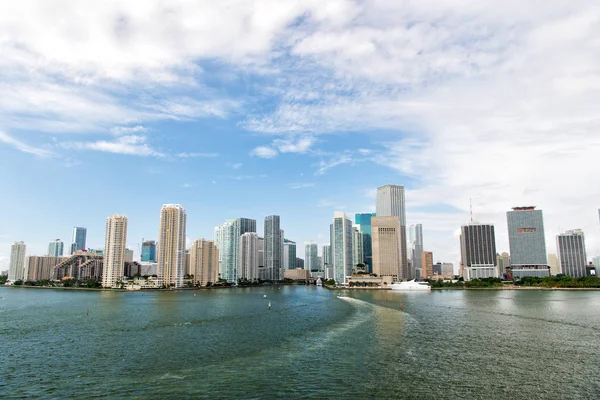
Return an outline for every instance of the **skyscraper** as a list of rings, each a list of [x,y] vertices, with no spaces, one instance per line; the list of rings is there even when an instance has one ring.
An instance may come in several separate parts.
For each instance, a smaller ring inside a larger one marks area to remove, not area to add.
[[[555,254],[548,254],[547,259],[550,270],[551,275],[556,276],[556,275],[561,274],[560,263],[557,255]]]
[[[324,268],[328,266],[332,265],[331,247],[329,243],[322,245],[322,255]]]
[[[215,228],[215,242],[219,250],[220,264],[219,271],[221,278],[226,280],[231,283],[237,283],[238,279],[238,273],[240,269],[240,239],[243,234],[249,232],[256,232],[256,220],[245,218],[228,219],[222,226]]]
[[[550,275],[547,258],[543,220],[543,215],[541,210],[535,210],[535,206],[527,206],[525,207],[513,207],[513,211],[507,211],[507,219],[509,242],[511,261],[511,273],[514,278],[525,276],[531,276],[544,277]]]
[[[378,216],[371,218],[372,230],[373,270],[373,273],[379,276],[392,276],[392,280],[397,281],[404,279],[401,257],[401,231],[400,220],[398,216]]]
[[[55,239],[55,240],[49,243],[48,250],[48,255],[50,255],[56,257],[61,257],[63,254],[64,245],[62,241],[59,239]]]
[[[73,230],[71,249],[71,253],[72,255],[75,251],[84,250],[86,249],[86,239],[87,229],[82,227],[74,227]]]
[[[258,258],[259,254],[258,249],[259,236],[254,232],[245,232],[240,239],[240,249],[239,253],[240,261],[240,269],[238,273],[238,278],[253,281],[258,279]]]
[[[417,279],[421,279],[422,275],[422,264],[423,242],[422,224],[417,224],[415,225],[411,225],[409,231],[409,240],[411,249],[411,253],[412,267],[410,273],[410,278]]]
[[[333,223],[330,226],[330,238],[332,258],[332,262],[336,284],[346,284],[346,278],[352,275],[352,223],[343,212],[335,211]]]
[[[365,259],[363,251],[363,234],[360,228],[360,226],[354,225],[352,229],[352,235],[353,243],[352,241],[353,255],[353,259],[352,263],[354,269],[359,264],[364,264],[364,259]]]
[[[283,262],[283,266],[284,270],[291,269],[297,269],[296,256],[297,252],[296,243],[290,240],[284,238],[284,247]]]
[[[24,242],[20,241],[14,243],[11,247],[11,254],[9,266],[9,271],[8,280],[12,282],[23,280],[26,274],[25,267],[25,262],[26,246]]]
[[[400,258],[402,274],[402,278],[406,278],[410,277],[410,271],[408,271],[407,253],[406,222],[405,197],[404,187],[396,185],[385,185],[377,189],[377,195],[376,214],[378,217],[395,216],[400,218]]]
[[[367,265],[368,272],[372,272],[372,237],[371,218],[377,215],[374,213],[362,213],[355,215],[355,223],[360,226],[360,230],[363,235],[363,252],[364,258],[363,262]]]
[[[190,267],[191,273],[194,277],[193,282],[202,286],[206,286],[210,283],[214,283],[218,281],[218,250],[214,242],[206,239],[198,239],[193,244],[190,250]]]
[[[304,269],[311,271],[316,270],[320,270],[320,267],[318,259],[318,243],[310,241],[305,242],[305,246]]]
[[[142,243],[141,256],[141,261],[144,262],[156,262],[156,242],[154,241],[145,241]]]
[[[166,204],[161,208],[159,234],[158,259],[157,273],[159,284],[168,287],[182,287],[185,270],[186,218],[186,211],[180,204]]]
[[[576,278],[586,276],[586,271],[587,259],[584,234],[581,230],[577,229],[578,230],[570,230],[560,234],[557,237],[557,244],[558,256],[560,264],[560,268],[563,274]]]
[[[421,259],[422,261],[422,268],[421,266],[423,278],[429,279],[433,278],[433,253],[428,251],[423,251]],[[439,273],[441,274],[441,267]]]
[[[490,224],[484,224],[473,223],[461,227],[461,234],[460,238],[461,248],[461,265],[465,280],[478,279],[493,277],[498,277],[494,226]]]
[[[497,263],[500,276],[501,277],[507,272],[507,268],[510,267],[510,255],[506,252],[502,252],[499,256],[497,253]]]
[[[114,215],[112,217],[108,217],[106,221],[106,230],[104,254],[102,280],[102,286],[107,288],[112,287],[116,287],[117,281],[122,280],[124,273],[125,257],[127,233],[127,220],[126,216]]]
[[[264,255],[265,267],[267,270],[267,276],[269,280],[278,281],[282,280],[283,276],[280,276],[282,264],[282,246],[283,239],[281,236],[280,221],[280,217],[276,215],[273,215],[265,217],[264,228]]]

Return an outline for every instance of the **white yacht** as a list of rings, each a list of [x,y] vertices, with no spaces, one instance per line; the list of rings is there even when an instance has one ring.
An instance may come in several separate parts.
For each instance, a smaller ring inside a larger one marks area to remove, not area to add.
[[[407,281],[397,282],[390,285],[391,290],[406,291],[430,291],[431,289],[430,285],[426,282],[417,282],[414,280],[410,280],[412,281]]]

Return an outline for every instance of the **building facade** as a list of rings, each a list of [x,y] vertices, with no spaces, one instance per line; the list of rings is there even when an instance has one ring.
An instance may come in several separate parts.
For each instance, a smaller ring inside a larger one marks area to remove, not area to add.
[[[246,279],[251,281],[259,279],[258,270],[259,265],[258,260],[259,256],[258,248],[259,236],[254,232],[245,232],[240,239],[240,251],[239,249],[240,259],[238,277],[240,279]]]
[[[372,237],[371,218],[377,215],[374,213],[362,213],[355,215],[355,224],[358,225],[363,238],[363,246],[362,250],[364,258],[362,262],[367,266],[368,272],[372,272]]]
[[[264,260],[267,271],[268,280],[277,281],[282,280],[281,272],[282,270],[282,261],[283,239],[280,227],[280,217],[276,215],[266,216],[264,223]]]
[[[433,268],[433,253],[429,251],[424,251],[423,250],[421,259],[422,261],[422,277],[426,279],[430,279],[433,278],[434,273]],[[440,269],[439,273],[441,273],[441,263],[440,265]]]
[[[535,207],[514,207],[512,211],[507,211],[507,220],[511,261],[511,267],[536,266],[547,266],[547,258],[542,210],[535,210]]]
[[[557,246],[560,269],[563,274],[576,278],[582,277],[587,275],[586,271],[587,259],[584,234],[582,230],[576,229],[578,230],[570,230],[560,234],[557,237]]]
[[[213,241],[207,240],[202,238],[195,241],[190,250],[190,267],[191,275],[193,275],[193,283],[202,286],[206,286],[217,282],[219,273],[218,270],[218,249]]]
[[[402,274],[402,279],[407,279],[412,277],[408,269],[407,254],[406,218],[405,199],[405,191],[403,186],[393,185],[385,185],[377,189],[377,194],[376,213],[377,217],[395,216],[400,218],[400,258]]]
[[[560,263],[557,255],[555,254],[548,254],[547,257],[547,261],[550,268],[550,274],[554,276],[561,274],[561,272]]]
[[[411,279],[419,279],[423,276],[422,271],[422,254],[424,250],[423,243],[423,239],[422,224],[418,224],[414,225],[411,225],[409,231],[410,257],[412,263],[412,267],[410,273]]]
[[[56,257],[60,257],[63,255],[64,247],[64,243],[59,239],[55,239],[55,240],[49,243],[48,250],[48,255],[50,255]]]
[[[378,216],[371,219],[372,227],[373,273],[379,276],[392,276],[395,281],[401,280],[405,277],[401,257],[401,231],[400,218],[397,216]]]
[[[338,285],[346,283],[346,278],[352,275],[352,224],[344,212],[336,211],[334,214],[333,224],[330,225],[330,242],[331,248],[334,279]]]
[[[321,269],[318,259],[318,243],[310,241],[305,242],[305,246],[304,269],[311,271],[317,271]]]
[[[169,287],[183,287],[183,280],[185,272],[185,254],[186,231],[186,211],[180,204],[166,204],[162,207],[160,215],[159,238],[157,269],[157,275],[159,285]]]
[[[117,286],[117,282],[122,280],[124,276],[124,267],[126,259],[127,220],[126,216],[114,215],[106,219],[106,229],[103,268],[102,281],[102,286],[108,288]]]
[[[77,251],[84,250],[86,249],[86,241],[87,229],[83,227],[74,227],[73,230],[72,237],[71,250],[70,255]]]
[[[290,240],[284,238],[283,266],[284,270],[293,269],[297,268],[296,260],[297,252],[296,243]]]
[[[461,234],[460,238],[461,246],[461,268],[465,280],[478,279],[493,277],[498,277],[495,235],[495,230],[493,225],[485,224],[472,223],[461,227]]]
[[[26,246],[24,241],[14,242],[14,243],[11,247],[11,253],[9,265],[9,269],[8,280],[13,282],[25,279],[25,264]]]
[[[331,246],[328,242],[327,244],[322,245],[322,256],[323,264],[324,268],[328,266],[332,265]]]
[[[153,263],[157,261],[156,254],[156,242],[152,240],[150,241],[145,241],[142,243],[141,254],[141,261],[144,262]]]
[[[44,256],[31,256],[27,257],[27,265],[26,269],[27,273],[25,280],[37,281],[42,280],[50,280],[52,276],[52,272],[53,268],[61,262],[67,258],[65,257],[58,257],[50,255]]]
[[[354,268],[356,268],[358,264],[364,264],[364,259],[365,259],[363,251],[363,234],[359,225],[354,225],[352,229],[352,237],[353,259],[352,263]]]

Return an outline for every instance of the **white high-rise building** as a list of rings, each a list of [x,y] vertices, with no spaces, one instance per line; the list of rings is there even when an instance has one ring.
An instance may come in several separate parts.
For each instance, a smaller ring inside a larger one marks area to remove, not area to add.
[[[422,254],[424,250],[423,243],[423,237],[422,224],[417,224],[415,225],[411,225],[409,231],[409,240],[412,265],[410,273],[410,279],[421,279],[422,265]]]
[[[560,268],[563,274],[576,278],[586,276],[587,257],[586,252],[584,235],[582,230],[577,229],[575,230],[570,230],[560,234],[557,237],[557,246]]]
[[[215,242],[219,250],[220,264],[219,271],[221,278],[226,280],[230,283],[236,284],[239,278],[238,273],[240,270],[240,237],[247,232],[256,232],[256,220],[245,218],[228,219],[224,224],[215,228]]]
[[[304,269],[309,271],[316,270],[320,270],[320,265],[318,265],[318,244],[312,241],[306,241],[305,246]]]
[[[360,225],[353,226],[352,237],[353,259],[352,263],[354,268],[359,264],[364,264],[365,257],[363,251],[363,234],[360,229]]]
[[[273,215],[265,217],[264,228],[264,261],[268,279],[275,281],[279,281],[283,279],[281,275],[283,242],[282,232],[280,228],[280,217],[276,215]]]
[[[16,281],[23,280],[26,274],[25,267],[25,262],[26,246],[24,241],[14,242],[14,243],[11,247],[11,254],[9,268],[8,281],[14,282]]]
[[[550,271],[551,275],[555,276],[556,275],[561,274],[560,263],[557,255],[555,254],[548,254],[547,258],[548,264],[550,267]]]
[[[180,204],[164,204],[161,210],[159,234],[158,259],[158,283],[167,287],[183,287],[183,280],[185,272],[185,261],[186,255],[185,251],[186,235],[186,211]]]
[[[106,219],[106,228],[105,245],[103,259],[103,263],[102,286],[108,288],[117,286],[117,282],[122,280],[124,273],[125,256],[127,233],[127,220],[126,216],[114,215]]]
[[[283,266],[284,270],[292,269],[296,269],[297,265],[296,260],[297,251],[296,247],[296,243],[290,240],[284,238]]]
[[[411,277],[410,271],[408,270],[406,225],[405,194],[404,187],[397,185],[385,185],[377,189],[376,217],[385,217],[392,216],[399,217],[400,221],[400,256],[402,275],[403,278],[407,278]]]
[[[332,257],[333,273],[336,284],[345,284],[348,277],[352,275],[352,259],[353,255],[352,248],[352,223],[343,212],[337,211],[334,214],[333,224],[330,225],[330,241]]]
[[[239,279],[246,279],[250,281],[258,280],[259,254],[259,238],[256,232],[245,232],[240,239],[240,248],[239,252],[240,256],[240,267],[238,274]]]
[[[48,255],[50,255],[56,257],[61,257],[63,254],[64,247],[64,243],[59,239],[55,239],[55,240],[49,243],[48,250]]]
[[[327,266],[331,266],[332,264],[331,247],[329,243],[322,245],[322,257],[324,269]]]

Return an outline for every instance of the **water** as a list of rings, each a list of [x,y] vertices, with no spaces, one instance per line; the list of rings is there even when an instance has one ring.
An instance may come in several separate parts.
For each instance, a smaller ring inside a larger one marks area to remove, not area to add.
[[[435,291],[431,293],[348,292],[349,299],[337,299],[338,293],[321,288],[287,286],[245,289],[139,293],[86,292],[8,288],[0,288],[0,397],[5,398],[297,398],[384,399],[388,398],[553,399],[600,399],[600,292],[498,291]]]

